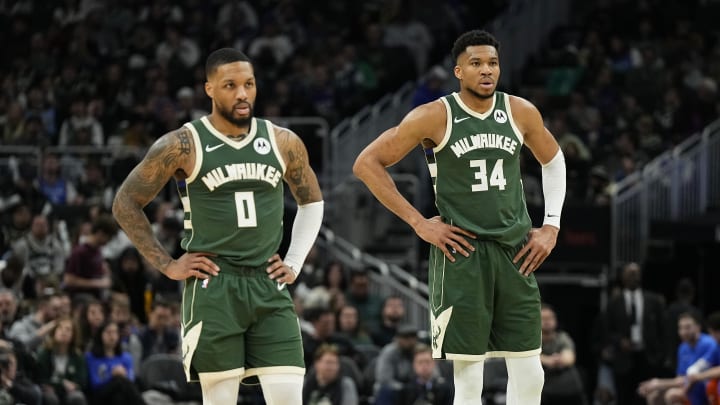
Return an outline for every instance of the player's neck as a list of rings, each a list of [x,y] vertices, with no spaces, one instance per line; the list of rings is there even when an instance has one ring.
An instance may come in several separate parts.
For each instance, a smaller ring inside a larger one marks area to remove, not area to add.
[[[470,91],[460,90],[459,95],[464,104],[476,112],[482,114],[486,112],[492,108],[494,99],[496,94],[493,92],[492,96],[487,98],[482,98],[475,95],[469,92]]]
[[[245,126],[238,126],[230,122],[223,117],[219,113],[213,112],[207,117],[211,124],[216,130],[225,135],[232,138],[236,137],[240,134],[249,134],[252,121],[251,121]]]

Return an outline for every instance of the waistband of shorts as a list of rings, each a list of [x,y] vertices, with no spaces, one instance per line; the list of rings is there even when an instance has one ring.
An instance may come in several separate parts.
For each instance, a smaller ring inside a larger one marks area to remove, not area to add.
[[[266,270],[268,266],[267,264],[263,264],[259,266],[254,266],[234,265],[226,261],[218,260],[217,259],[216,263],[220,268],[220,274],[230,274],[234,275],[250,277],[267,276]]]

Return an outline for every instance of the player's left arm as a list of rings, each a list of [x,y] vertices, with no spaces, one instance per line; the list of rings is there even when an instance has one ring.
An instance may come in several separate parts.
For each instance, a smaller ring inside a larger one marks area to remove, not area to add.
[[[321,227],[324,209],[322,193],[315,173],[310,165],[307,149],[298,135],[285,128],[275,127],[277,146],[286,165],[284,178],[298,205],[297,213],[293,224],[290,244],[283,260],[277,253],[268,260],[269,264],[267,271],[272,279],[277,280],[279,289],[285,284],[292,284],[297,277],[307,256],[313,245]]]
[[[529,148],[542,167],[542,182],[545,205],[543,227],[531,230],[528,243],[517,253],[514,259],[515,264],[525,256],[520,269],[521,274],[528,276],[542,264],[555,246],[560,225],[560,218],[566,190],[566,171],[564,157],[557,142],[551,133],[545,128],[541,114],[533,104],[519,97],[511,96],[510,103],[514,118],[524,137],[524,142]]]

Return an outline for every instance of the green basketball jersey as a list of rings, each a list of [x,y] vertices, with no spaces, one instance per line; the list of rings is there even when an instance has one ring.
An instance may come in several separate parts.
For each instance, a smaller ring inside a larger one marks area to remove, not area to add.
[[[435,189],[436,205],[440,214],[447,222],[475,233],[480,239],[493,240],[508,246],[517,246],[526,236],[531,227],[531,222],[527,212],[522,185],[519,160],[523,139],[513,120],[509,105],[509,95],[495,91],[492,107],[484,114],[477,113],[465,105],[457,92],[441,98],[447,110],[447,125],[443,141],[434,148],[426,150],[426,157]]]
[[[184,228],[186,233],[180,245],[187,251],[212,253],[225,258],[235,265],[250,266],[259,266],[276,253],[282,239],[283,200],[283,187],[282,180],[285,169],[285,164],[277,147],[273,126],[269,121],[252,118],[250,134],[240,142],[223,135],[213,127],[207,117],[183,125],[193,133],[196,158],[194,170],[184,182],[179,182],[178,187],[185,214]]]

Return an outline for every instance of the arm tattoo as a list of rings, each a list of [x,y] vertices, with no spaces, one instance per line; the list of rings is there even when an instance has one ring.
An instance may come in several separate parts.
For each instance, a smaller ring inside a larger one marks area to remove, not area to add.
[[[168,265],[173,260],[154,235],[149,221],[143,211],[143,207],[153,200],[175,171],[181,167],[183,162],[192,152],[189,135],[187,129],[183,128],[174,133],[174,136],[163,136],[152,146],[143,160],[130,174],[118,190],[113,205],[113,213],[116,219],[140,253],[148,260],[150,264],[162,272]]]
[[[307,152],[303,143],[295,136],[287,130],[283,129],[278,133],[283,141],[284,150],[286,151],[287,167],[286,179],[299,205],[322,200],[322,198],[317,180],[314,173],[309,165]]]

